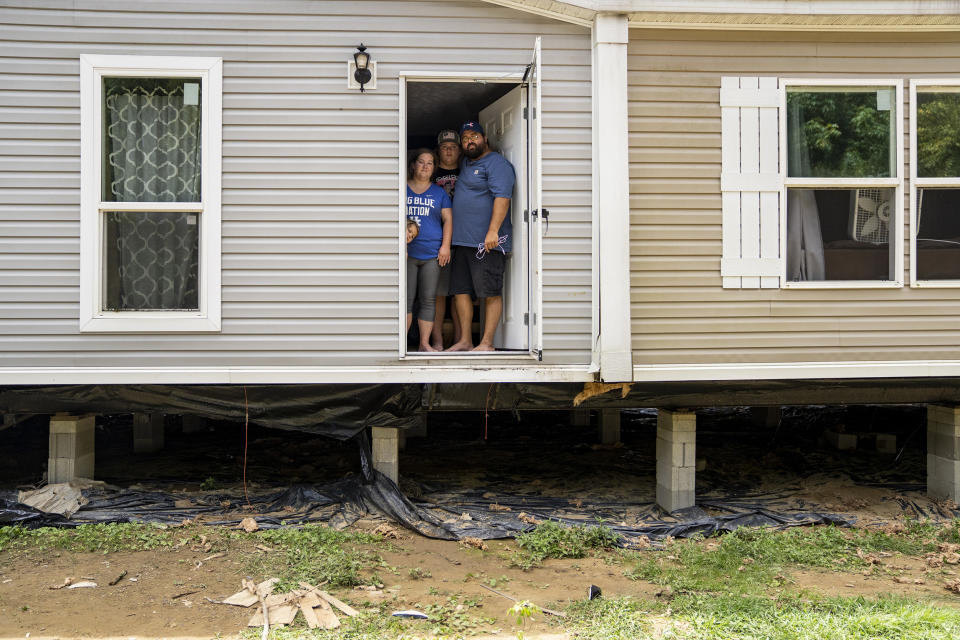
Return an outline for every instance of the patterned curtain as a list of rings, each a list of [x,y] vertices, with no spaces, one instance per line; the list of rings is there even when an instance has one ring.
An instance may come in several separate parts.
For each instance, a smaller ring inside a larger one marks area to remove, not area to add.
[[[199,81],[138,78],[106,78],[104,86],[104,200],[118,202],[196,202],[201,200],[201,146]],[[199,227],[197,213],[162,212],[110,212],[105,215],[106,251],[106,285],[105,308],[112,310],[171,310],[198,309]],[[194,93],[185,100],[185,86]]]

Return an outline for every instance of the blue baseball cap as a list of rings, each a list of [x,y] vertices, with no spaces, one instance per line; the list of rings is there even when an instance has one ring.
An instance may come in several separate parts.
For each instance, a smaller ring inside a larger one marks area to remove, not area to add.
[[[486,135],[482,127],[479,123],[472,121],[467,121],[461,125],[460,130],[461,137],[465,131],[473,131],[477,132],[482,135]]]

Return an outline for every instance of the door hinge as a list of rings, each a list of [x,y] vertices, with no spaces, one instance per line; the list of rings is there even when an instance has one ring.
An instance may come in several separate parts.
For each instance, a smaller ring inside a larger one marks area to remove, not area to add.
[[[529,223],[529,211],[526,209],[524,209],[523,214],[523,219],[525,223]]]
[[[524,313],[523,316],[523,324],[526,326],[530,325],[529,324],[529,313]]]
[[[537,349],[533,352],[536,354],[538,361],[542,361],[542,351],[541,349]]]
[[[523,110],[523,119],[529,119],[529,116],[528,107],[524,107]],[[536,119],[537,116],[536,107],[532,107],[532,119]]]

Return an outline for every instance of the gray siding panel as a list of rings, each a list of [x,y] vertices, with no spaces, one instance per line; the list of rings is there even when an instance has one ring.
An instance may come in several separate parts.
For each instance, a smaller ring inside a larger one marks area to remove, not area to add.
[[[0,359],[4,366],[358,366],[403,364],[397,360],[398,274],[397,210],[398,96],[400,71],[517,72],[527,65],[535,36],[543,36],[543,131],[544,203],[553,213],[544,246],[544,364],[588,364],[591,344],[591,144],[590,31],[481,2],[399,1],[385,0],[357,3],[311,0],[209,0],[182,2],[41,0],[0,6]],[[213,335],[79,335],[77,328],[79,293],[79,56],[83,54],[218,56],[224,58],[223,134],[222,333]],[[363,95],[345,89],[345,63],[360,40],[366,42],[379,66],[378,88]]]

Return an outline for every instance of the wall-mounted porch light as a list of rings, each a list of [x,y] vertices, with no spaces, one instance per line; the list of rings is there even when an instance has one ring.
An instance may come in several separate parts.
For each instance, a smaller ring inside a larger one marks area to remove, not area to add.
[[[359,86],[361,92],[365,91],[364,86],[372,80],[373,74],[370,67],[371,63],[370,56],[366,51],[366,47],[361,43],[353,55],[355,68],[353,74],[353,78]]]

